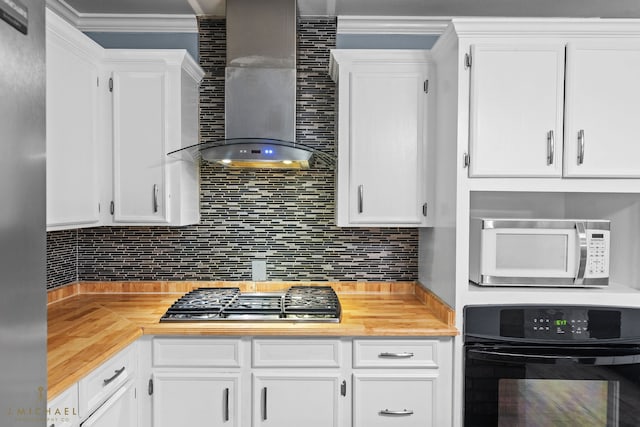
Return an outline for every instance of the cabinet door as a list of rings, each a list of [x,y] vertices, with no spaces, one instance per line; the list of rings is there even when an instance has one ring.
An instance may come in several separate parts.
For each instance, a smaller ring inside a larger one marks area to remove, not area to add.
[[[514,44],[474,44],[471,49],[470,124],[470,163],[469,176],[474,177],[498,177],[511,176],[534,177],[561,176],[562,171],[561,158],[562,149],[564,70],[564,44],[553,44],[528,45]]]
[[[166,116],[167,76],[164,70],[121,70],[113,72],[113,132],[114,164],[114,205],[113,220],[117,223],[167,223],[167,194],[165,170],[166,144]]]
[[[137,427],[137,409],[134,382],[132,381],[122,387],[116,392],[88,418],[81,424],[81,427]]]
[[[335,374],[281,373],[283,374],[254,374],[253,381],[253,408],[254,426],[293,427],[327,427],[338,426],[340,418],[339,413],[340,400],[339,393],[339,375]]]
[[[579,43],[570,43],[567,47],[567,57],[565,131],[565,152],[564,161],[565,175],[569,177],[640,177],[640,146],[637,142],[638,136],[638,119],[640,115],[640,43],[617,42]]]
[[[426,162],[427,124],[427,96],[425,92],[428,76],[428,64],[418,51],[412,54],[358,53],[346,53],[334,54],[336,61],[340,62],[339,93],[337,220],[338,226],[413,226],[426,225],[427,219],[423,214],[423,206],[427,201]]]
[[[386,374],[354,374],[354,392],[353,413],[354,427],[441,427],[436,422],[437,418],[435,400],[436,396],[435,389],[436,378],[415,373],[398,375]]]
[[[241,407],[239,397],[240,374],[224,374],[190,370],[191,371],[154,373],[153,378],[153,427],[198,426],[240,426]]]
[[[76,44],[89,43],[82,40],[82,33],[77,36],[79,40],[67,40],[52,30],[47,30],[46,67],[46,100],[47,118],[46,125],[47,177],[47,229],[58,229],[97,225],[99,221],[99,188],[97,156],[98,145],[97,128],[98,102],[98,73],[97,62]]]
[[[79,424],[78,395],[78,388],[76,383],[47,404],[47,427],[77,427]]]

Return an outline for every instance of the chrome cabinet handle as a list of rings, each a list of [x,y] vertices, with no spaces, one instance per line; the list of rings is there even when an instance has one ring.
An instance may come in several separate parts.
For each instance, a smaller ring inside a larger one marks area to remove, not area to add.
[[[115,373],[112,377],[103,380],[103,386],[105,386],[107,385],[113,381],[125,371],[125,367],[123,366],[122,368],[114,371]]]
[[[379,353],[379,357],[382,358],[410,358],[414,357],[414,353],[410,352],[401,352],[397,353],[389,352],[382,352],[384,353]]]
[[[585,148],[585,138],[584,131],[582,128],[578,133],[578,149],[577,164],[579,165],[583,164],[584,160]]]
[[[358,213],[363,213],[363,204],[364,190],[363,185],[359,185],[358,188]]]
[[[584,222],[576,222],[576,228],[578,235],[578,239],[580,256],[578,270],[576,277],[574,281],[574,284],[579,286],[583,284],[586,267],[587,255],[587,241],[586,226]]]
[[[153,212],[156,213],[158,212],[158,186],[159,185],[155,184],[153,186]]]
[[[555,143],[554,131],[550,130],[547,134],[547,165],[552,165],[554,161]]]
[[[224,407],[223,414],[223,421],[227,422],[230,418],[229,411],[229,388],[225,388],[223,392],[223,409]]]
[[[263,421],[267,420],[267,388],[263,386],[262,391],[262,419]]]
[[[413,415],[415,411],[406,409],[400,410],[394,410],[384,409],[379,412],[380,415],[402,416],[406,416]]]

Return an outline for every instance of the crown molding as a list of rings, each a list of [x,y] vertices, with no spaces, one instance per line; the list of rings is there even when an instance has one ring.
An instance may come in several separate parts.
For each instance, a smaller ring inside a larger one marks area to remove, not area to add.
[[[419,17],[407,16],[403,17],[369,16],[337,16],[337,34],[401,34],[424,35],[439,35],[443,33],[450,23],[452,19],[451,17]]]
[[[80,18],[77,26],[81,31],[108,32],[133,32],[194,33],[198,33],[197,18],[193,15],[132,14],[80,14]]]
[[[46,0],[46,7],[60,17],[76,28],[79,17],[78,12],[69,5],[63,0]]]
[[[194,33],[198,33],[197,17],[193,15],[151,14],[107,14],[79,13],[63,0],[46,0],[47,7],[80,30],[85,32],[89,31],[100,32],[131,32]]]
[[[454,18],[451,23],[458,37],[569,37],[595,37],[599,38],[616,37],[631,37],[636,38],[640,36],[640,19],[600,18]]]

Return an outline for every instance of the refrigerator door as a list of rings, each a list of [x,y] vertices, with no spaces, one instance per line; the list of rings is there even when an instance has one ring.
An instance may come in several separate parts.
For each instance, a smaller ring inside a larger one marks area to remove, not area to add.
[[[45,211],[45,50],[44,0],[0,0],[0,131],[0,426],[44,426],[46,421],[46,252]]]

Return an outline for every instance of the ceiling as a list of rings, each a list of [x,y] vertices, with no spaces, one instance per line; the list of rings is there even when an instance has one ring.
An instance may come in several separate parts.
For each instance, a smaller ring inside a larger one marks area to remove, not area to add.
[[[508,16],[523,17],[530,16],[549,17],[553,16],[566,17],[640,18],[640,0],[635,0],[297,0],[299,15],[304,16],[337,16],[342,15],[387,16]],[[161,14],[225,16],[225,0],[63,0],[79,14]]]

